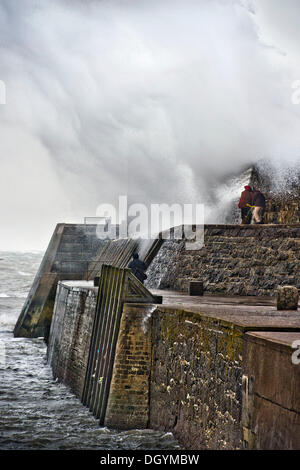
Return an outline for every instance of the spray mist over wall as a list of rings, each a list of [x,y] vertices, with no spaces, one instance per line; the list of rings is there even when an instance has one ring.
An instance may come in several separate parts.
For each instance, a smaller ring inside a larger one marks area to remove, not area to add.
[[[300,30],[297,24],[299,5],[297,1],[261,0],[257,1],[219,0],[98,0],[53,0],[45,2],[38,0],[0,0],[1,76],[6,85],[7,103],[0,107],[1,177],[0,184],[3,226],[1,233],[2,248],[44,248],[56,222],[82,222],[85,216],[94,216],[98,205],[104,202],[116,204],[119,195],[127,194],[132,201],[151,203],[205,203],[207,208],[207,221],[218,222],[229,197],[226,188],[221,189],[230,174],[237,175],[258,159],[275,157],[280,163],[279,174],[283,165],[298,164],[300,137],[299,128],[300,108],[291,101],[292,83],[300,77],[297,59]],[[280,9],[281,21],[273,14],[274,8]]]

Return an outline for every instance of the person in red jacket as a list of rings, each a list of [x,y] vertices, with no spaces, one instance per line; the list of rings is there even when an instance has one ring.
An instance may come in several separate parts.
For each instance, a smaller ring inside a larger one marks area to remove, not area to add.
[[[251,220],[252,212],[251,207],[249,207],[253,205],[253,192],[251,187],[247,185],[244,187],[244,191],[241,193],[240,202],[239,200],[238,206],[241,210],[242,225],[243,224],[250,224]]]

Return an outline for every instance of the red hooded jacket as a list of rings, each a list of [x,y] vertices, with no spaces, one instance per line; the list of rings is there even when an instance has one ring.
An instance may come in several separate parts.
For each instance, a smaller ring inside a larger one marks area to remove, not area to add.
[[[252,205],[253,191],[252,193],[251,189],[246,189],[241,193],[240,202],[239,200],[238,206],[240,209],[245,208],[247,208],[247,204],[248,204]]]

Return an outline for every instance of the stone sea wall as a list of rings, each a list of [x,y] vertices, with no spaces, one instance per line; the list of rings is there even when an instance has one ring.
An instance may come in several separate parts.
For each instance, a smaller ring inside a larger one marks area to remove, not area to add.
[[[231,225],[205,225],[204,246],[201,250],[186,250],[182,241],[176,240],[166,240],[147,271],[148,278],[146,284],[148,288],[166,288],[188,292],[189,281],[202,280],[207,293],[223,293],[233,295],[248,295],[273,296],[276,288],[281,285],[293,285],[300,289],[300,225],[261,226],[257,225],[241,226]]]
[[[70,280],[87,279],[90,262],[95,258],[97,251],[108,243],[107,240],[102,240],[97,237],[97,225],[79,224],[57,224],[51,239],[22,310],[14,329],[14,335],[17,337],[38,337],[43,336],[47,342],[51,323],[57,284],[59,280]]]
[[[48,345],[48,361],[52,368],[53,376],[70,387],[73,392],[77,397],[81,398],[83,390],[87,365],[97,298],[97,289],[89,287],[75,287],[65,281],[58,283],[55,306],[55,310],[56,314],[51,325],[50,337],[50,341]]]
[[[155,307],[152,305],[128,305],[124,305],[115,357],[114,366],[110,390],[108,405],[106,413],[105,424],[110,427],[122,429],[139,428],[147,428],[149,425],[149,397],[150,393],[149,384],[151,368],[151,314]]]
[[[150,393],[150,427],[172,431],[185,447],[191,449],[241,449],[243,444],[241,423],[242,407],[241,395],[242,373],[242,355],[243,333],[230,322],[207,318],[182,310],[176,310],[159,307],[153,314],[153,351]]]
[[[166,293],[166,305],[158,305],[151,303],[123,303],[115,351],[112,361],[112,374],[103,424],[111,428],[124,429],[150,428],[172,432],[185,449],[266,449],[281,448],[300,449],[299,435],[300,407],[297,392],[300,379],[300,364],[292,364],[293,343],[296,339],[300,345],[300,321],[298,312],[277,312],[274,307],[239,308],[235,306],[206,306],[205,297],[176,296],[178,304],[170,305],[171,299]],[[48,360],[52,367],[54,377],[67,385],[86,404],[83,399],[91,348],[96,344],[98,361],[107,356],[108,351],[104,343],[98,344],[93,332],[98,336],[98,329],[94,330],[93,325],[96,311],[97,291],[90,283],[65,281],[58,284],[55,309],[48,347]],[[96,390],[107,379],[108,368],[97,371],[93,366],[91,370]],[[93,396],[93,406],[98,407],[100,396],[97,392]]]
[[[251,316],[250,312],[233,316],[229,311],[220,318],[220,314],[215,315],[189,311],[189,308],[181,308],[158,306],[152,314],[152,359],[149,408],[150,428],[171,431],[186,449],[215,449],[219,450],[252,449],[300,449],[300,404],[298,391],[300,383],[300,323],[297,313],[278,316],[271,311]],[[298,353],[293,346],[294,342],[298,344]]]
[[[99,288],[94,288],[92,281],[60,281],[58,285],[47,351],[48,361],[52,368],[54,377],[69,386],[72,390],[89,409],[102,425],[106,424],[111,426],[124,427],[144,428],[148,425],[148,405],[151,347],[151,329],[149,322],[154,302],[161,302],[161,297],[155,297],[134,277],[130,270],[109,266],[103,266],[100,279]],[[135,305],[142,305],[140,309]]]

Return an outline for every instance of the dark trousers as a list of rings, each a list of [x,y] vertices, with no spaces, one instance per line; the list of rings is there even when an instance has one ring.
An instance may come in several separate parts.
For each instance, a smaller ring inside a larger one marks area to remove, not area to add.
[[[250,208],[241,208],[241,212],[242,224],[251,224],[252,212]]]

